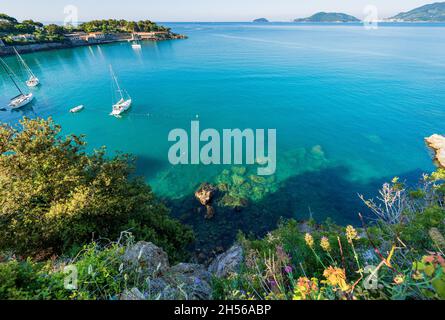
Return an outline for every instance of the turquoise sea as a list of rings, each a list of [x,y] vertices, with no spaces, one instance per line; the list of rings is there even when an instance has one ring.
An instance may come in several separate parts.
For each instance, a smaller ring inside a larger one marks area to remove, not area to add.
[[[43,85],[35,90],[36,100],[31,106],[19,111],[0,111],[0,121],[14,123],[24,115],[31,117],[52,117],[63,126],[64,133],[86,134],[90,149],[106,145],[110,152],[120,151],[137,155],[138,174],[145,176],[157,194],[166,200],[172,208],[173,214],[194,227],[198,234],[198,246],[228,244],[239,230],[262,234],[274,228],[280,217],[305,219],[311,216],[319,220],[330,218],[340,223],[356,223],[358,211],[366,211],[358,198],[359,193],[372,198],[381,184],[397,176],[414,185],[424,172],[430,172],[434,169],[429,152],[424,143],[424,136],[445,132],[445,24],[383,24],[376,30],[367,30],[360,24],[330,25],[277,23],[269,24],[234,23],[166,23],[176,32],[188,35],[190,39],[159,42],[144,42],[140,51],[134,51],[128,43],[121,43],[23,55]],[[200,182],[249,180],[249,174],[231,168],[195,166],[172,167],[168,162],[168,132],[175,128],[187,128],[198,117],[202,128],[270,128],[277,129],[278,143],[277,173],[275,177],[249,185],[249,206],[242,210],[217,209],[214,220],[205,221],[193,194]],[[121,119],[109,117],[112,101],[111,82],[108,67],[110,63],[134,101],[132,110]],[[0,80],[0,106],[6,105],[15,91],[3,73]],[[13,56],[6,59],[17,74],[24,76]],[[85,104],[85,111],[74,116],[67,111],[80,104]]]

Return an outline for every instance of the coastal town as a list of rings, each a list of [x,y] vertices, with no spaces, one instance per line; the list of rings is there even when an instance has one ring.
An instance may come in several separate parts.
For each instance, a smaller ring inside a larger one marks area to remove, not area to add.
[[[19,22],[14,18],[0,13],[0,56],[15,55],[14,48],[20,53],[26,53],[40,51],[111,43],[125,41],[158,41],[176,39],[184,39],[186,36],[174,33],[168,28],[156,24],[150,21],[141,21],[137,22],[121,20],[99,20],[80,24],[78,27],[68,26],[61,26],[53,24],[45,25],[41,23],[30,20]]]

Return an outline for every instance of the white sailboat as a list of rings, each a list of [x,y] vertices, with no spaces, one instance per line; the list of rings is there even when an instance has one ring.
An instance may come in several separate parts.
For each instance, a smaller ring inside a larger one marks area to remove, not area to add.
[[[133,41],[132,46],[133,49],[141,49],[141,45],[138,40],[134,40],[136,41]]]
[[[132,40],[131,38],[132,45],[131,45],[133,49],[141,49],[141,46],[140,41],[139,43],[137,36],[136,38],[134,32],[132,35]]]
[[[113,83],[120,99],[117,103],[112,106],[112,111],[110,115],[117,116],[119,116],[130,108],[132,104],[132,100],[131,98],[126,91],[123,91],[120,86],[117,78],[113,70],[111,64],[110,66],[110,70],[113,81]],[[124,94],[124,92],[127,97],[125,99]]]
[[[18,109],[25,106],[33,101],[34,97],[32,93],[29,93],[25,94],[20,88],[17,83],[14,79],[14,75],[12,71],[3,59],[0,58],[0,63],[15,86],[19,92],[20,94],[10,100],[9,106],[13,109]]]
[[[29,78],[26,82],[26,85],[29,87],[35,87],[39,85],[40,83],[39,79],[37,78],[16,49],[14,46],[14,50],[16,54],[19,61],[24,68],[28,74]]]

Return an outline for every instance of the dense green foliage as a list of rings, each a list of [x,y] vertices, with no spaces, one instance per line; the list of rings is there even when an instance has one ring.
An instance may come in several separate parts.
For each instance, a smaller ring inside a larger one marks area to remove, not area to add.
[[[21,123],[22,128],[13,128],[3,124],[0,128],[0,230],[0,250],[12,250],[15,254],[30,255],[60,253],[83,245],[94,239],[102,238],[117,239],[122,231],[131,230],[138,239],[151,241],[162,247],[175,258],[180,256],[184,247],[193,239],[192,232],[170,217],[167,208],[155,198],[150,188],[140,178],[132,178],[133,169],[130,156],[120,155],[108,160],[103,149],[89,155],[84,152],[85,144],[83,137],[71,136],[64,138],[60,136],[61,128],[51,120],[38,119],[30,120],[25,118]]]
[[[78,28],[86,32],[102,32],[106,33],[127,32],[144,32],[165,31],[169,31],[167,27],[160,26],[153,22],[148,20],[135,22],[136,21],[116,20],[111,19],[107,20],[96,20],[81,24]]]
[[[8,262],[0,263],[0,300],[8,299],[45,300],[98,300],[115,299],[126,290],[134,287],[145,288],[147,284],[145,280],[134,267],[124,266],[122,262],[122,256],[125,251],[126,245],[131,245],[132,237],[123,238],[123,243],[113,243],[103,246],[96,243],[86,244],[76,257],[57,264],[52,261],[44,262],[34,262],[29,259],[22,261],[10,258]]]
[[[83,31],[88,33],[93,32],[116,33],[147,32],[165,31],[169,33],[170,29],[163,26],[160,26],[153,22],[148,20],[138,21],[115,20],[111,19],[107,20],[96,20],[80,24],[79,27],[69,26],[61,26],[54,24],[45,25],[41,23],[30,20],[25,20],[20,22],[16,19],[5,14],[0,14],[0,37],[7,45],[15,45],[30,41],[28,40],[13,40],[11,36],[27,34],[34,36],[34,40],[29,40],[36,42],[61,42],[65,40],[64,34],[79,31]]]
[[[19,22],[14,18],[8,16],[4,14],[0,14],[0,36],[5,43],[10,44],[18,44],[22,41],[13,40],[10,36],[17,35],[28,34],[34,36],[34,41],[39,42],[55,42],[64,40],[63,34],[66,30],[65,28],[54,24],[47,25],[43,25],[42,23],[31,20],[26,20]]]

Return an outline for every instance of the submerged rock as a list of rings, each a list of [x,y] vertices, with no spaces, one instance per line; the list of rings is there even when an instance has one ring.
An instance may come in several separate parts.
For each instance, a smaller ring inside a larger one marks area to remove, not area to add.
[[[213,206],[207,205],[206,208],[206,214],[205,218],[208,219],[212,219],[215,215],[215,210]]]
[[[240,245],[234,245],[226,252],[216,257],[216,259],[209,265],[208,271],[215,275],[216,277],[220,278],[224,278],[228,276],[233,273],[238,273],[242,263],[244,254],[243,249]]]
[[[195,196],[201,204],[201,205],[205,206],[210,205],[212,201],[215,194],[217,190],[213,185],[207,183],[203,183],[195,193]]]
[[[240,176],[244,176],[246,174],[247,170],[247,168],[245,167],[232,167],[231,169],[233,173]]]
[[[220,206],[227,207],[239,210],[243,208],[248,206],[248,201],[247,199],[229,194],[225,194],[222,199],[218,203]]]
[[[435,134],[425,139],[427,145],[435,151],[435,158],[441,168],[445,168],[445,137],[441,135]]]

